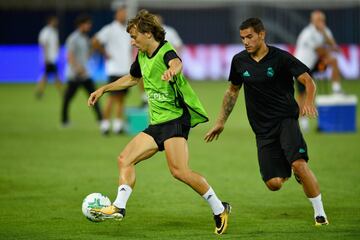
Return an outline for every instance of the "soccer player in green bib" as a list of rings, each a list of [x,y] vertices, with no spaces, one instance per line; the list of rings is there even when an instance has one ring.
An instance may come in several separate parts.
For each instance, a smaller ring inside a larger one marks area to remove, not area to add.
[[[225,232],[231,207],[228,203],[220,201],[211,187],[203,176],[192,171],[188,165],[188,147],[187,140],[190,129],[200,123],[207,122],[208,118],[206,113],[198,98],[182,74],[182,63],[171,44],[165,41],[165,31],[154,15],[145,10],[141,10],[134,19],[128,20],[127,31],[132,39],[132,45],[139,49],[136,59],[132,65],[129,74],[112,83],[103,86],[91,94],[88,100],[88,105],[93,106],[102,95],[106,92],[126,89],[137,84],[142,78],[148,98],[150,121],[148,128],[141,132],[130,141],[118,157],[119,175],[119,184],[117,197],[111,206],[93,210],[92,214],[99,218],[121,220],[125,215],[126,204],[135,185],[135,164],[149,158],[159,151],[165,151],[167,162],[172,175],[177,179],[187,184],[205,199],[209,203],[214,215],[216,234],[221,234]]]

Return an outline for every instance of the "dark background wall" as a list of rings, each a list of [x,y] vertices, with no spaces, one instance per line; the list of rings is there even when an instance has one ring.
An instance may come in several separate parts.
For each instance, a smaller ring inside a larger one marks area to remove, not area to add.
[[[243,8],[237,7],[223,7],[196,9],[151,9],[163,16],[166,24],[170,25],[176,28],[186,44],[212,43],[218,43],[223,44],[239,42],[238,31],[238,27],[242,21],[251,16],[258,16],[262,18],[267,29],[267,37],[269,42],[284,43],[294,44],[297,36],[303,27],[308,24],[310,9],[282,8],[267,6],[248,6]],[[51,14],[56,14],[60,20],[59,32],[62,44],[68,36],[74,29],[73,21],[79,13],[88,12],[93,18],[93,29],[91,34],[97,31],[104,25],[112,21],[113,12],[109,10],[101,9],[87,11],[84,9],[55,11],[51,10],[0,10],[0,44],[33,44],[37,42],[38,33],[45,23],[46,17]],[[349,8],[331,9],[324,10],[327,16],[327,22],[339,43],[360,43],[360,7],[347,7]]]

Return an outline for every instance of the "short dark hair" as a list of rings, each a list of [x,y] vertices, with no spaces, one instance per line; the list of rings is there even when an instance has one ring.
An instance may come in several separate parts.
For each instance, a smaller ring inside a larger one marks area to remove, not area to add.
[[[163,42],[165,39],[165,31],[161,24],[160,24],[159,20],[156,16],[156,15],[150,13],[146,10],[142,10],[140,11],[139,11],[135,18],[132,19],[128,21],[127,28],[127,33],[128,31],[129,33],[132,28],[136,28],[138,32],[143,33],[141,34],[148,33],[152,33],[153,36],[155,40],[159,42]]]
[[[89,22],[91,22],[91,18],[90,15],[86,14],[82,14],[78,16],[77,16],[75,20],[75,26],[78,27],[82,24]]]
[[[244,30],[252,27],[256,33],[260,33],[261,31],[265,31],[265,28],[262,22],[259,18],[248,18],[248,19],[242,22],[239,28],[239,30]]]

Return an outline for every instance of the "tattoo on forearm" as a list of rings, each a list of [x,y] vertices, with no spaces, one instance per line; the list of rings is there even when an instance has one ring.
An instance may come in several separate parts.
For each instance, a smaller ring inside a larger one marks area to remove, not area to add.
[[[222,109],[219,120],[223,122],[225,122],[231,113],[234,107],[238,97],[238,92],[234,92],[230,90],[227,90],[224,97],[223,102]]]

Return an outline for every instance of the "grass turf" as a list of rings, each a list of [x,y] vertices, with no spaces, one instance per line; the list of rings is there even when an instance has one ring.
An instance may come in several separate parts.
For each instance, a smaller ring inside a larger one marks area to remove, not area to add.
[[[91,192],[100,192],[115,199],[118,175],[116,157],[132,136],[101,136],[93,114],[86,105],[85,93],[78,93],[71,105],[71,127],[65,129],[59,128],[61,99],[53,86],[49,86],[43,99],[39,101],[34,98],[34,85],[0,85],[0,147],[0,239],[191,239],[219,239],[213,233],[212,214],[206,202],[185,185],[173,179],[168,170],[164,154],[160,153],[137,166],[137,185],[127,205],[127,216],[122,223],[112,222],[92,223],[81,214],[81,204],[84,197]],[[210,123],[200,125],[191,131],[189,142],[191,168],[204,175],[222,200],[229,201],[233,207],[227,234],[223,235],[221,239],[360,239],[360,200],[359,173],[360,167],[359,154],[360,134],[316,134],[316,120],[311,121],[312,131],[304,135],[307,141],[310,155],[310,166],[318,178],[330,225],[325,227],[314,227],[312,207],[295,180],[291,178],[280,192],[269,192],[262,181],[258,170],[255,140],[246,118],[243,95],[241,95],[223,133],[218,141],[207,144],[203,141],[204,134],[212,125],[218,113],[227,82],[193,82],[192,84],[210,115]],[[343,83],[345,90],[360,97],[360,81]],[[138,89],[133,88],[128,99],[128,105],[139,105]],[[356,119],[358,127],[360,118],[359,111]]]

